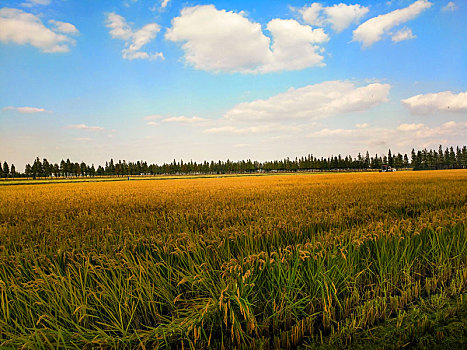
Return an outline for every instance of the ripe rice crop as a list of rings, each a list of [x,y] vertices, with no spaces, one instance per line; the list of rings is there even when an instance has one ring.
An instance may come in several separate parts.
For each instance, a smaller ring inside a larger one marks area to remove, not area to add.
[[[454,303],[454,310],[465,310],[467,274],[466,238],[467,202],[467,172],[463,170],[430,172],[284,175],[252,177],[187,179],[154,181],[150,180],[67,184],[0,186],[0,346],[32,348],[244,348],[345,347],[358,339],[359,334],[393,319],[402,324],[404,312],[424,303]],[[417,334],[431,332],[433,324],[423,318],[404,338],[393,339],[395,347],[416,341]]]

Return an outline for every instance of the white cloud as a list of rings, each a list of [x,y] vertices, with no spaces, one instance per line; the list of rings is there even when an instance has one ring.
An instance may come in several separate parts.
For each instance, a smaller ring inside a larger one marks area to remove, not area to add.
[[[459,124],[453,121],[448,121],[450,122],[447,122],[443,124],[442,123],[442,128],[449,129],[453,128],[457,126],[458,126],[462,125],[459,123]]]
[[[319,119],[334,115],[359,111],[365,111],[374,106],[387,101],[390,85],[388,84],[373,83],[362,87],[356,87],[353,83],[340,81],[330,81],[295,89],[291,89],[287,92],[276,95],[264,100],[258,100],[251,102],[240,103],[225,114],[224,118],[228,120],[286,120],[309,119]]]
[[[180,116],[176,116],[174,117],[169,117],[162,120],[162,122],[173,123],[178,123],[189,124],[198,123],[206,121],[206,119],[205,118],[197,117],[198,116],[190,117]]]
[[[350,135],[355,131],[351,129],[328,129],[326,128],[319,131],[313,133],[308,136],[320,137],[337,136],[346,136]]]
[[[397,128],[379,127],[373,127],[366,129],[344,129],[340,128],[334,129],[325,128],[306,135],[310,138],[335,143],[342,139],[345,139],[345,144],[350,145],[354,144],[365,145],[375,148],[387,147],[399,147],[403,146],[407,149],[414,147],[429,147],[426,145],[434,145],[445,144],[452,141],[447,140],[460,140],[467,130],[467,123],[461,123],[450,121],[441,125],[429,127],[423,124],[400,124]]]
[[[33,7],[39,5],[49,5],[51,1],[52,0],[27,0],[27,1],[21,4],[21,6],[28,7]]]
[[[413,39],[417,37],[414,35],[413,34],[411,29],[406,27],[404,27],[392,35],[392,41],[395,42],[399,42],[405,40]]]
[[[171,0],[162,0],[161,3],[160,7],[162,8],[166,8],[168,4],[170,1]]]
[[[311,66],[322,65],[323,56],[318,53],[319,47],[312,44],[327,42],[329,38],[322,28],[313,29],[309,26],[300,25],[296,20],[289,20],[273,19],[268,23],[267,28],[272,35],[273,39],[272,50],[267,61],[259,68],[259,72],[269,72],[283,70],[300,70]]]
[[[251,132],[255,128],[241,128],[234,126],[224,126],[220,127],[216,127],[207,129],[204,132],[208,134],[243,134]]]
[[[159,123],[154,121],[150,121],[146,123],[148,126],[155,126],[159,125]]]
[[[260,24],[251,22],[242,15],[233,12],[217,11],[213,5],[185,8],[181,11],[181,15],[172,20],[172,28],[167,30],[166,37],[170,41],[184,42],[182,46],[185,52],[185,59],[197,69],[219,71],[251,71],[266,61],[269,50],[269,39],[262,33]]]
[[[212,5],[184,8],[179,17],[172,19],[172,27],[168,29],[165,36],[168,40],[182,43],[186,62],[198,69],[209,71],[220,72],[264,73],[282,70],[295,70],[318,65],[322,65],[323,56],[318,53],[321,49],[316,45],[330,40],[322,29],[313,29],[309,26],[300,24],[294,20],[273,19],[266,26],[272,37],[272,46],[270,38],[264,35],[260,24],[248,20],[243,13],[228,12],[224,10],[218,10]]]
[[[44,26],[39,17],[21,10],[10,8],[2,8],[0,11],[0,41],[6,43],[13,43],[21,45],[28,44],[41,49],[44,53],[69,52],[69,45],[74,45],[75,41],[71,38],[63,34],[60,34]],[[67,25],[74,26],[68,23],[60,22],[62,26]]]
[[[81,137],[77,138],[73,138],[73,140],[77,141],[84,142],[92,141],[92,139],[87,137]]]
[[[300,131],[300,127],[291,125],[284,125],[276,123],[274,124],[264,124],[260,125],[248,126],[234,126],[230,125],[206,129],[204,132],[208,134],[224,134],[233,135],[257,134],[264,133],[280,133],[287,132],[296,133]]]
[[[233,147],[236,148],[242,148],[250,146],[250,145],[245,143],[242,143],[238,144],[234,144]]]
[[[312,3],[311,5],[303,7],[303,8],[298,10],[302,16],[303,20],[308,23],[312,25],[319,26],[323,26],[325,23],[325,18],[322,17],[321,12],[323,10],[323,6],[319,3]]]
[[[462,134],[466,132],[463,130],[463,126],[461,123],[457,123],[453,121],[450,121],[445,123],[438,127],[422,127],[417,129],[413,137],[420,138],[427,138],[441,136],[447,136],[454,135],[458,133]]]
[[[357,124],[355,125],[357,129],[364,129],[369,127],[369,124],[367,123],[359,123],[361,124]]]
[[[424,124],[423,123],[415,124],[416,123],[409,124],[403,123],[398,126],[397,130],[402,131],[413,131],[422,129],[424,126]]]
[[[365,7],[358,4],[354,5],[349,5],[342,3],[327,7],[323,7],[320,3],[312,3],[310,6],[306,6],[299,10],[304,21],[312,25],[319,26],[323,26],[327,24],[331,25],[334,31],[341,32],[353,23],[358,23],[369,11],[368,7]]]
[[[450,91],[444,91],[444,92],[424,94],[417,95],[401,101],[413,114],[432,114],[436,112],[467,112],[467,92],[455,94]]]
[[[362,43],[364,47],[370,46],[378,41],[382,40],[383,36],[388,33],[394,27],[413,19],[426,9],[431,7],[432,3],[426,0],[419,0],[405,8],[396,10],[386,14],[371,18],[362,24],[356,29],[353,32],[353,41],[358,41]]]
[[[105,130],[105,128],[97,126],[89,126],[85,124],[77,124],[73,125],[70,125],[65,128],[70,129],[75,129],[93,131],[101,131]]]
[[[163,59],[164,57],[162,53],[151,53],[139,50],[144,46],[156,38],[157,35],[160,30],[160,26],[156,23],[151,23],[144,26],[140,29],[136,31],[132,30],[123,17],[115,13],[108,13],[106,21],[106,27],[110,28],[110,34],[112,38],[124,40],[126,46],[122,51],[122,57],[129,60],[138,59],[147,59],[151,60],[159,58]]]
[[[21,107],[7,106],[9,107],[4,107],[3,110],[13,110],[19,112],[19,113],[30,114],[36,113],[47,112],[44,108],[28,107]]]
[[[451,11],[450,12],[457,10],[457,5],[452,1],[451,1],[446,4],[446,5],[442,7],[442,11],[445,12]]]
[[[364,16],[369,12],[368,8],[360,5],[347,5],[342,3],[323,9],[327,16],[327,21],[331,23],[332,28],[337,32],[342,31],[353,23],[358,23],[361,19]]]
[[[49,24],[50,23],[54,26],[56,31],[59,32],[69,34],[78,34],[79,32],[75,26],[73,24],[59,21],[53,20],[49,20]]]

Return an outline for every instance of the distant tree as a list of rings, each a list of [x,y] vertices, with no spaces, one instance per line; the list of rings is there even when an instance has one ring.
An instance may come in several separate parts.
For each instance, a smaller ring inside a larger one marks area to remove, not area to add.
[[[404,154],[403,162],[403,166],[406,168],[410,165],[409,160],[407,154]]]
[[[60,163],[59,169],[60,171],[60,173],[62,177],[66,177],[67,173],[66,175],[66,162],[62,159]]]
[[[33,179],[36,179],[36,177],[40,177],[42,174],[42,164],[39,158],[40,157],[36,157],[36,159],[33,164],[32,169],[32,173]]]
[[[98,176],[101,176],[105,174],[105,169],[100,165],[99,165],[96,173],[97,173]]]
[[[411,152],[411,165],[414,169],[415,166],[416,160],[416,153],[414,147]]]
[[[50,172],[50,166],[48,161],[45,157],[42,162],[42,174],[45,177],[49,177],[51,173]]]
[[[109,165],[108,175],[115,175],[115,167],[113,159],[111,158]]]
[[[11,177],[14,177],[12,178],[16,177],[16,169],[14,164],[12,164],[10,168],[10,171]]]
[[[393,163],[394,167],[398,168],[402,168],[404,163],[403,157],[402,154],[398,153],[397,156],[393,157]]]
[[[32,168],[30,164],[26,164],[25,169],[25,173],[26,177],[30,177],[32,174]]]
[[[451,146],[449,150],[449,162],[450,168],[456,168],[457,163],[456,162],[456,156],[453,147]]]
[[[77,177],[81,175],[80,164],[77,162],[73,164],[73,174]]]
[[[73,163],[69,160],[71,159],[67,158],[66,163],[66,176],[69,177],[67,176],[72,176],[74,172],[73,165]]]
[[[4,177],[8,177],[9,175],[10,170],[9,169],[8,163],[5,161],[3,164],[3,175]]]
[[[83,162],[81,162],[80,167],[80,172],[82,176],[87,176],[87,167],[85,163]]]
[[[390,149],[389,148],[387,160],[387,164],[392,167],[394,167],[394,161],[393,156]]]
[[[460,163],[462,168],[467,168],[467,147],[465,146],[462,147],[460,154]]]

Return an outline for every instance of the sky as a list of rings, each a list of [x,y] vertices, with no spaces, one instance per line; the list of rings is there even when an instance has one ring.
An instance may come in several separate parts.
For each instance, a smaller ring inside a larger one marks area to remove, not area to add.
[[[421,0],[365,1],[266,1],[90,0],[0,0],[0,160],[15,164],[20,171],[37,157],[56,162],[70,157],[71,161],[101,164],[110,159],[155,162],[253,159],[261,161],[312,154],[316,156],[371,154],[393,152],[409,153],[413,149],[467,145],[467,1]]]

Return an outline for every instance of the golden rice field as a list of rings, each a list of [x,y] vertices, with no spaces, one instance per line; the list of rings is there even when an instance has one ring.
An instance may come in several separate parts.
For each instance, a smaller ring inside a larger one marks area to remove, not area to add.
[[[311,174],[224,178],[209,178],[0,186],[0,347],[34,349],[64,348],[175,349],[395,348],[462,347],[466,342],[467,239],[467,170],[428,172]]]

